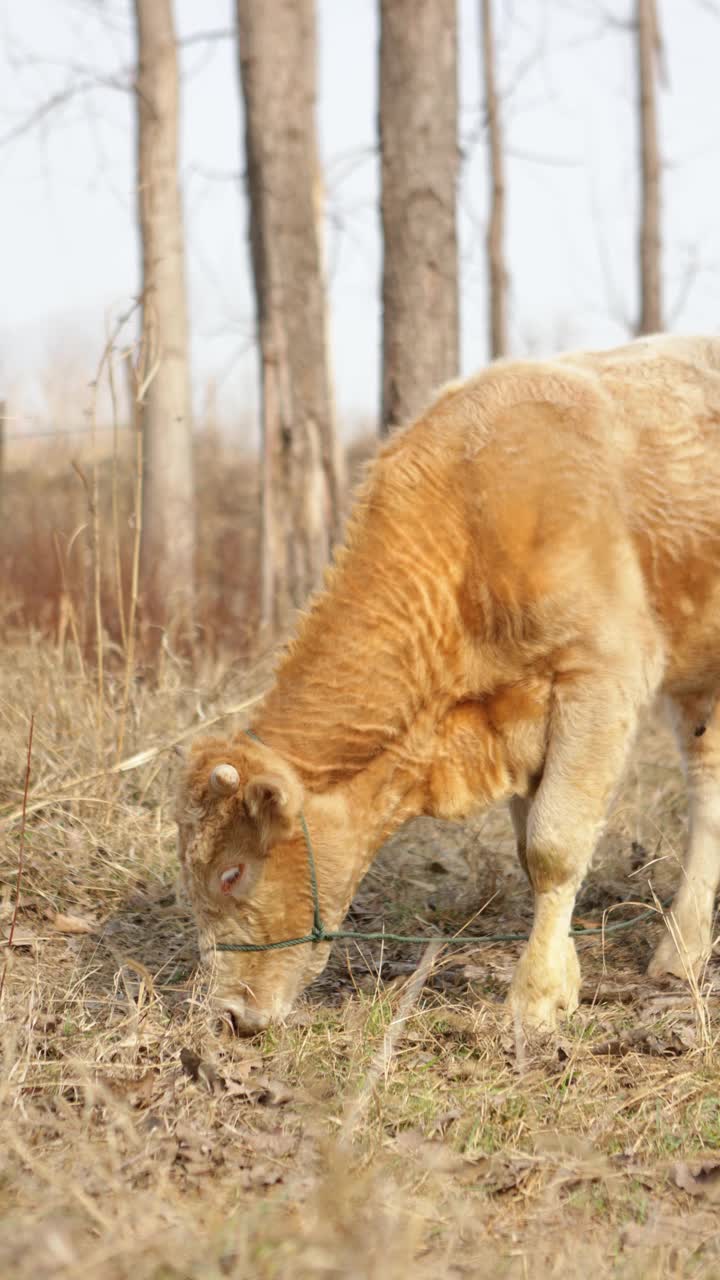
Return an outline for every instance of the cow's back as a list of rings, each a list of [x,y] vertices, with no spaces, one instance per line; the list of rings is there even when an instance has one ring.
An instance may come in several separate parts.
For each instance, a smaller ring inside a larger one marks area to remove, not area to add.
[[[720,339],[658,337],[640,340],[609,351],[569,354],[550,361],[498,362],[474,377],[446,388],[425,416],[391,450],[433,452],[447,492],[469,534],[471,565],[468,578],[478,583],[479,599],[491,597],[521,611],[543,599],[566,603],[569,610],[585,595],[590,602],[590,619],[621,605],[625,584],[635,577],[647,608],[663,634],[668,682],[679,687],[720,677]]]
[[[642,340],[610,352],[585,356],[583,365],[595,370],[614,405],[614,439],[621,440],[626,451],[622,460],[622,483],[626,520],[642,569],[648,596],[666,642],[666,685],[677,690],[704,686],[720,680],[720,339],[659,336]]]
[[[624,483],[627,518],[646,581],[648,593],[668,643],[668,683],[680,690],[720,678],[720,341],[715,339],[657,338],[639,342],[615,353],[593,358],[616,405],[616,413],[631,423],[634,445],[624,465]]]

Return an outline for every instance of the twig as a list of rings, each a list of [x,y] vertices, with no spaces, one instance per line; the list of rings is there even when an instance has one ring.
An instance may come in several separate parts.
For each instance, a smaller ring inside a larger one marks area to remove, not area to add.
[[[185,48],[195,44],[222,41],[234,38],[235,33],[232,28],[220,28],[196,32],[184,37],[177,38],[175,42],[178,48]]]
[[[47,117],[77,97],[102,87],[118,87],[116,86],[102,86],[95,80],[90,80],[71,85],[50,95],[24,119],[0,136],[0,148],[19,139],[38,125]]]
[[[34,712],[30,720],[22,810],[22,818],[19,841],[18,868],[14,906],[7,943],[7,950],[2,973],[0,977],[0,998],[2,998],[14,935],[19,907],[21,886],[24,868],[24,859],[27,805],[30,776],[32,746],[34,727]]]

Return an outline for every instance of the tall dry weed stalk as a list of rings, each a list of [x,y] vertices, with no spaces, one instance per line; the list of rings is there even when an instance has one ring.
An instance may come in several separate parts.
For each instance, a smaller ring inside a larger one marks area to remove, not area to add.
[[[112,553],[121,643],[125,653],[126,672],[123,704],[118,733],[116,760],[122,756],[130,685],[134,668],[137,583],[131,588],[130,615],[126,620],[123,595],[118,510],[118,406],[114,368],[118,341],[139,305],[136,301],[131,308],[117,319],[105,342],[92,384],[88,414],[90,425],[92,468],[90,481],[78,462],[74,459],[73,466],[85,489],[91,533],[92,577],[92,594],[95,638],[96,676],[96,757],[99,764],[102,760],[105,713],[105,629],[103,613],[103,552],[105,533],[101,504],[98,440],[98,397],[105,377],[107,381],[111,408],[113,444],[111,471]],[[140,480],[135,483],[136,503],[138,491],[141,499],[142,438],[136,449],[136,465],[140,472]],[[138,547],[141,535],[139,509],[135,507],[135,543]]]
[[[382,1042],[374,1056],[362,1086],[347,1108],[343,1119],[338,1141],[341,1148],[349,1146],[381,1079],[387,1080],[393,1057],[406,1030],[408,1021],[432,970],[442,945],[441,940],[432,940],[424,950],[416,968],[404,985],[398,1006],[383,1034]]]
[[[136,655],[136,637],[142,527],[143,485],[143,464],[142,405],[149,386],[157,370],[158,365],[156,360],[148,374],[146,370],[147,350],[141,345],[137,366],[133,362],[131,350],[126,353],[126,370],[130,389],[131,421],[134,441],[133,536],[129,606],[127,621],[124,627],[125,641],[125,663],[123,697],[119,721],[116,751],[116,764],[121,759],[124,745],[131,686],[134,678]]]
[[[35,717],[33,712],[30,719],[28,738],[26,764],[23,793],[21,825],[19,839],[18,862],[14,903],[7,943],[6,955],[0,980],[0,1000],[3,994],[8,966],[12,949],[20,901],[23,875],[28,796],[31,770],[32,749]]]

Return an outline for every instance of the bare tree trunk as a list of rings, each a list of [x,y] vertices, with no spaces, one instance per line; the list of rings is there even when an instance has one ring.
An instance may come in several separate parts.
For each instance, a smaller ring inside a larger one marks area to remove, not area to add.
[[[439,384],[457,374],[459,362],[459,323],[456,200],[459,159],[457,141],[457,0],[381,0],[380,81],[379,121],[382,171],[382,224],[384,247],[382,294],[383,320],[381,431],[386,432],[419,412]]]
[[[637,328],[639,334],[661,331],[663,325],[661,262],[661,168],[659,159],[656,78],[656,58],[660,50],[660,34],[655,4],[655,0],[636,0],[641,186],[641,208],[639,242],[640,290],[640,313]]]
[[[490,209],[486,239],[490,352],[492,359],[508,354],[507,298],[508,276],[505,263],[504,249],[505,227],[505,180],[502,129],[495,76],[495,50],[493,30],[493,0],[481,0],[482,56],[486,117],[488,133],[488,161],[490,185]]]
[[[329,361],[321,218],[322,200],[315,125],[316,63],[314,0],[236,0],[240,74],[244,102],[248,193],[250,205],[250,235],[260,346],[262,403],[262,552],[261,623],[276,631],[285,627],[294,608],[304,604],[309,593],[320,584],[332,543],[340,532],[345,472],[336,436]]]
[[[178,173],[178,73],[171,0],[135,0],[138,61],[137,88],[138,135],[137,154],[138,212],[142,251],[143,316],[142,320],[143,364],[148,382],[142,407],[143,451],[143,497],[140,589],[145,623],[170,630],[175,638],[188,635],[192,620],[195,532],[193,486],[191,399],[188,360],[188,330],[182,209]]]

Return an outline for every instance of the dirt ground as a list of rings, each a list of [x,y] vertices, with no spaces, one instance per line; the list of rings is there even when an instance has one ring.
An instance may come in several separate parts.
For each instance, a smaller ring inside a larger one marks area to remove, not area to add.
[[[0,950],[0,969],[7,964],[0,1016],[0,1275],[8,1279],[217,1280],[221,1277],[508,1277],[710,1277],[720,1275],[720,1079],[717,1056],[719,974],[714,960],[696,989],[648,981],[643,972],[660,927],[658,914],[623,931],[581,939],[582,1005],[558,1037],[527,1046],[506,1018],[503,1002],[520,943],[489,944],[441,951],[422,986],[415,975],[425,949],[416,945],[337,944],[330,964],[288,1024],[249,1041],[233,1040],[210,1017],[189,914],[175,896],[174,743],[234,706],[238,724],[267,673],[219,665],[200,679],[168,654],[159,680],[135,683],[121,742],[123,675],[109,667],[101,692],[91,672],[38,638],[6,645],[0,665],[0,933],[8,938],[18,872],[20,803],[30,714],[36,715],[24,869],[14,947]],[[508,818],[494,811],[465,828],[418,820],[387,844],[358,894],[350,915],[356,928],[451,934],[471,921],[473,933],[524,933],[530,922],[530,896],[514,857]],[[655,720],[644,728],[577,910],[580,924],[630,920],[666,898],[677,879],[685,826],[682,782],[669,736]]]

